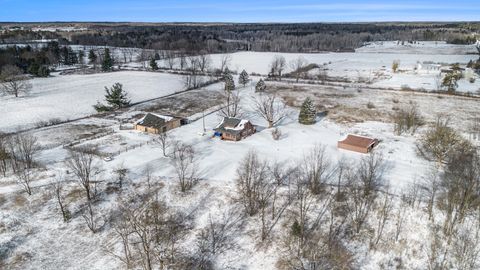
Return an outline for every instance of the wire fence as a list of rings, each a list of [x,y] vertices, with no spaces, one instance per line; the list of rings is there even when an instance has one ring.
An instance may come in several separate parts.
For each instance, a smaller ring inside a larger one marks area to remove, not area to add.
[[[119,150],[109,154],[110,158],[111,157],[117,156],[121,154],[138,148],[143,146],[148,145],[155,144],[155,141],[148,141],[140,143],[131,145],[130,145],[123,147]]]
[[[85,137],[81,139],[73,141],[69,143],[63,145],[63,148],[74,148],[72,147],[78,145],[87,141],[89,141],[110,135],[114,133],[115,132],[113,128],[111,128],[106,131],[95,134],[91,136]]]

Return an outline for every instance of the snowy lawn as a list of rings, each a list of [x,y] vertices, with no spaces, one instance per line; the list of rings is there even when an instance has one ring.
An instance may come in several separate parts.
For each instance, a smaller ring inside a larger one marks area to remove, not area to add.
[[[159,192],[160,197],[179,211],[194,212],[194,228],[188,232],[192,235],[182,245],[183,249],[194,252],[194,235],[204,226],[209,215],[219,215],[233,205],[236,173],[240,160],[251,150],[256,150],[261,158],[291,164],[302,159],[304,154],[317,144],[323,144],[334,165],[337,160],[344,159],[348,162],[357,162],[366,155],[338,149],[336,143],[349,133],[371,136],[379,139],[381,144],[373,151],[384,156],[387,166],[384,176],[391,186],[391,191],[401,193],[413,182],[422,180],[431,164],[417,156],[415,149],[415,136],[394,136],[391,124],[372,121],[354,124],[342,125],[327,118],[321,119],[314,125],[307,126],[297,123],[298,109],[288,108],[289,115],[279,126],[283,134],[279,141],[273,140],[269,129],[265,129],[266,122],[254,114],[252,107],[253,90],[249,87],[241,90],[245,116],[258,126],[259,132],[239,142],[222,141],[211,137],[213,128],[222,120],[217,114],[206,115],[205,122],[208,134],[204,136],[198,135],[203,129],[202,119],[168,132],[172,139],[192,144],[198,156],[198,163],[202,179],[189,194],[180,194],[171,159],[163,156],[159,145],[150,144],[122,153],[109,162],[101,161],[103,172],[99,178],[107,182],[114,181],[113,171],[121,167],[128,168],[130,182],[127,187],[146,188],[145,170],[148,166],[152,170],[154,182],[164,186]],[[47,190],[38,188],[47,184],[67,169],[63,162],[68,151],[60,146],[42,151],[38,158],[46,167],[43,177],[34,183],[34,195],[28,197],[20,192],[20,187],[13,182],[9,185],[0,186],[0,194],[6,198],[1,206],[0,217],[7,230],[0,233],[0,244],[11,247],[15,255],[7,256],[9,265],[29,269],[73,268],[78,269],[119,269],[122,263],[105,251],[113,246],[117,240],[111,227],[107,226],[94,235],[88,231],[81,216],[84,196],[77,183],[68,181],[73,179],[71,175],[66,177],[68,194],[67,199],[74,216],[68,224],[61,221],[55,199],[50,196]],[[256,245],[255,235],[259,225],[251,219],[248,227],[234,238],[240,247],[226,251],[216,262],[221,269],[274,269],[279,255],[279,239],[275,239],[268,248],[260,248]],[[156,136],[129,129],[89,142],[97,143],[107,151],[115,151],[125,147],[124,142],[132,143],[149,141]],[[378,269],[377,265],[384,263],[403,251],[390,251],[386,246],[386,250],[364,257],[373,261],[359,261],[359,265],[368,269]],[[426,234],[425,230],[418,230],[417,223],[426,229],[425,220],[415,212],[408,216],[409,224],[415,224],[403,233],[410,243],[417,243],[418,234]],[[103,190],[96,208],[98,213],[107,216],[115,207],[115,196]],[[420,253],[405,261],[406,268],[415,268],[416,260],[424,253]],[[92,119],[89,124],[99,121],[97,126],[106,125],[105,119]],[[409,247],[408,254],[416,252]],[[432,101],[438,100],[432,95]],[[307,93],[301,92],[303,98]],[[423,264],[417,267],[422,269]]]
[[[123,84],[123,88],[129,93],[131,100],[135,102],[158,97],[184,90],[182,76],[160,73],[123,71],[121,72],[103,73],[91,75],[55,75],[49,78],[36,78],[31,81],[33,88],[29,95],[17,98],[5,96],[0,97],[0,113],[2,121],[0,121],[0,131],[14,131],[15,129],[29,127],[40,121],[46,121],[57,118],[63,120],[86,116],[95,113],[93,106],[98,100],[103,102],[105,85],[109,87],[116,82]]]

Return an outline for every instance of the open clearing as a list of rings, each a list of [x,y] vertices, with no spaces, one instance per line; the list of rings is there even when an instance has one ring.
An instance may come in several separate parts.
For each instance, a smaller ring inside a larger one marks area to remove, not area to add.
[[[223,120],[217,111],[223,104],[223,82],[164,98],[152,100],[117,111],[52,126],[32,129],[25,132],[38,138],[41,150],[35,157],[40,166],[33,169],[36,177],[32,182],[33,194],[28,196],[17,182],[17,178],[12,172],[0,178],[0,268],[13,269],[119,269],[125,266],[113,253],[122,254],[121,242],[114,229],[122,211],[119,205],[128,200],[142,199],[145,194],[154,194],[172,208],[172,212],[186,214],[186,236],[178,242],[176,248],[187,255],[197,252],[197,236],[208,226],[210,217],[218,218],[232,210],[243,214],[236,182],[239,164],[250,151],[255,150],[260,158],[284,167],[302,167],[313,147],[322,145],[334,166],[341,162],[354,169],[369,155],[339,149],[336,144],[350,133],[377,138],[380,143],[373,151],[384,158],[385,166],[380,174],[386,182],[382,194],[390,194],[395,205],[385,228],[383,239],[375,249],[369,246],[378,222],[375,208],[362,233],[347,241],[344,248],[351,253],[353,269],[427,269],[431,235],[429,218],[421,202],[408,206],[401,198],[410,196],[415,183],[423,183],[438,164],[418,156],[417,141],[439,115],[449,115],[451,125],[474,144],[480,146],[480,134],[470,134],[472,121],[480,117],[480,98],[414,91],[399,91],[405,85],[418,89],[434,90],[436,72],[416,73],[417,61],[447,64],[459,62],[464,64],[477,56],[470,55],[471,46],[453,46],[442,43],[430,43],[399,45],[394,42],[368,44],[354,53],[282,54],[288,62],[300,56],[327,68],[330,76],[351,80],[334,82],[330,85],[298,83],[291,80],[267,81],[267,94],[277,94],[286,104],[287,116],[277,125],[282,134],[277,141],[272,138],[273,128],[267,128],[267,123],[255,110],[255,99],[263,94],[254,92],[259,76],[251,76],[251,81],[244,87],[238,85],[238,76],[233,76],[241,99],[242,116],[256,126],[258,132],[238,142],[225,141],[213,136],[213,129]],[[91,115],[95,112],[92,105],[103,99],[104,87],[119,81],[129,93],[133,103],[179,92],[184,89],[183,76],[157,72],[121,71],[88,75],[62,75],[32,80],[33,90],[30,95],[19,98],[0,96],[0,132],[35,126],[36,122],[56,118],[63,120]],[[288,207],[285,215],[272,231],[270,239],[262,243],[259,239],[260,216],[244,216],[245,224],[231,238],[233,245],[214,258],[217,269],[277,269],[277,263],[285,253],[284,240],[291,230],[297,203]],[[97,155],[95,162],[101,168],[94,177],[93,185],[98,194],[93,203],[99,228],[94,234],[85,225],[86,201],[84,191],[66,164],[70,149],[76,147],[95,148]],[[164,156],[156,135],[133,130],[134,123],[148,112],[182,117],[189,123],[167,132],[171,142],[169,156]],[[196,155],[194,162],[198,167],[199,181],[191,190],[181,193],[171,152],[175,142],[181,142],[192,146]],[[230,69],[258,73],[265,77],[273,57],[279,53],[241,52],[231,54]],[[396,111],[413,106],[418,109],[427,122],[416,134],[395,135],[391,118]],[[317,122],[312,125],[298,124],[299,108],[306,98],[310,96],[318,108],[329,113],[317,115]],[[63,222],[51,184],[62,180],[65,203],[71,212],[71,221]],[[278,186],[279,202],[290,197],[296,186],[289,182]],[[480,84],[478,78],[474,84],[461,80],[458,91],[471,92]],[[356,79],[377,73],[371,84],[356,84]],[[338,167],[334,167],[327,187],[336,185]],[[401,72],[393,73],[390,66],[394,60],[401,60]],[[119,169],[126,169],[125,180],[119,185],[117,181]],[[212,67],[217,67],[223,55],[211,55]],[[310,205],[314,209],[323,202],[323,193]],[[404,228],[396,232],[402,210]],[[320,221],[327,227],[332,220],[328,217]],[[442,213],[438,208],[434,217],[441,221]]]
[[[36,78],[31,81],[33,89],[29,95],[17,98],[4,96],[0,98],[0,114],[2,118],[0,125],[0,131],[13,131],[20,128],[30,127],[41,121],[48,121],[52,119],[64,120],[86,116],[96,113],[93,107],[98,101],[103,102],[105,92],[104,87],[109,87],[116,82],[123,84],[123,89],[128,92],[133,103],[174,93],[184,89],[182,76],[160,73],[125,71],[104,73],[89,75],[58,75],[48,78]]]

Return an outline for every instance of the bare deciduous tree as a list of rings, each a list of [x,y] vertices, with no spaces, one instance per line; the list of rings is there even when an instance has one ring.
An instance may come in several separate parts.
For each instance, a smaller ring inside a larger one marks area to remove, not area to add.
[[[184,70],[187,65],[187,57],[185,52],[180,52],[179,59],[179,65],[181,70]]]
[[[365,196],[367,197],[373,194],[374,196],[382,188],[385,186],[385,179],[383,176],[387,167],[383,155],[375,153],[371,153],[371,154],[361,159],[356,175],[358,182],[363,190]]]
[[[241,117],[242,113],[242,109],[240,104],[241,100],[240,93],[238,90],[225,90],[223,95],[224,101],[222,105],[222,107],[219,111],[220,116],[227,117]]]
[[[374,206],[377,195],[381,188],[385,185],[383,175],[385,168],[385,164],[382,156],[373,153],[368,156],[363,158],[357,166],[358,166],[351,176],[350,185],[350,207],[352,214],[352,220],[356,233],[359,233],[363,227]]]
[[[394,125],[394,130],[397,135],[400,135],[406,132],[410,132],[413,136],[418,128],[424,124],[423,118],[418,110],[418,104],[412,103],[408,109],[402,109],[396,112],[393,117]]]
[[[180,142],[175,142],[173,149],[172,158],[172,162],[174,166],[181,191],[184,192],[191,189],[198,180],[198,167],[196,163],[196,159],[195,152],[193,146]]]
[[[167,157],[167,150],[171,143],[170,137],[167,132],[163,132],[159,133],[156,139],[156,143],[157,141],[160,145],[162,149],[163,156],[166,157]]]
[[[223,74],[228,68],[231,62],[232,58],[230,54],[224,54],[223,56],[222,54],[220,65],[220,74]]]
[[[292,73],[295,77],[297,83],[298,82],[300,77],[304,76],[305,70],[305,66],[306,66],[308,62],[307,61],[304,57],[301,56],[291,61],[289,64],[292,71],[291,75]]]
[[[59,178],[57,180],[56,178],[52,184],[52,189],[53,195],[56,199],[64,222],[66,222],[70,220],[71,216],[71,214],[69,210],[68,211],[68,206],[65,201],[64,190],[64,184],[63,179]]]
[[[444,228],[446,235],[451,235],[454,231],[456,225],[464,220],[466,216],[472,213],[476,213],[480,207],[480,203],[478,191],[480,190],[480,157],[476,149],[471,145],[464,147],[460,147],[449,153],[449,155],[443,176],[440,183],[440,201],[442,208],[446,213]]]
[[[185,220],[181,214],[175,215],[170,213],[168,206],[155,195],[150,193],[145,195],[139,194],[133,194],[127,199],[120,202],[118,211],[120,215],[113,226],[122,244],[122,254],[110,253],[125,263],[127,267],[137,268],[140,267],[147,270],[158,269],[182,269],[181,261],[176,259],[180,252],[177,245],[184,235],[185,229]]]
[[[114,171],[114,172],[117,177],[117,184],[120,191],[122,190],[124,182],[127,180],[127,175],[129,171],[127,168],[126,169],[124,165],[122,162]]]
[[[91,201],[87,201],[86,209],[84,209],[84,213],[82,215],[87,226],[90,230],[92,233],[96,233],[101,226],[98,224],[98,220],[99,218],[95,212]]]
[[[38,139],[34,136],[30,134],[24,133],[21,133],[10,136],[7,141],[7,145],[9,150],[10,156],[13,160],[14,164],[14,171],[23,169],[24,168],[30,169],[35,166],[35,162],[34,158],[40,149],[40,145],[38,143]],[[18,167],[23,163],[23,168]]]
[[[216,219],[209,215],[208,222],[206,226],[202,229],[197,236],[197,246],[201,254],[210,261],[215,257],[236,246],[236,245],[233,239],[244,223],[244,217],[236,211],[229,211],[222,214],[220,218]]]
[[[371,245],[374,246],[378,245],[378,244],[381,239],[382,238],[384,229],[387,222],[391,217],[391,213],[393,206],[393,200],[392,195],[388,194],[388,192],[387,192],[383,194],[383,198],[376,212],[377,216],[377,224],[375,234],[375,238],[371,240]]]
[[[4,135],[3,137],[0,133],[0,171],[3,175],[5,178],[7,171],[7,162],[10,158],[10,156],[8,152],[7,139]]]
[[[174,52],[170,51],[168,51],[165,56],[165,61],[169,69],[173,69],[175,65],[176,61],[176,58]]]
[[[273,179],[278,186],[288,185],[294,173],[295,169],[295,168],[290,167],[286,162],[281,162],[275,161],[270,167],[269,165],[270,174],[272,175]]]
[[[439,168],[435,166],[429,171],[420,187],[421,189],[421,194],[427,204],[427,211],[429,218],[429,220],[434,222],[434,214],[433,214],[438,192],[439,191],[440,175]]]
[[[452,244],[452,250],[454,261],[454,269],[474,270],[480,268],[480,264],[479,260],[480,256],[480,227],[476,226],[478,227],[464,225],[457,231]]]
[[[273,59],[270,65],[271,72],[272,76],[274,76],[281,80],[282,73],[286,66],[286,61],[284,57],[280,55],[276,55]]]
[[[268,129],[273,127],[280,122],[287,116],[286,109],[286,105],[282,101],[278,100],[275,94],[270,95],[266,94],[261,94],[258,98],[254,99],[254,108],[257,114],[268,122]]]
[[[326,152],[326,147],[322,145],[316,145],[309,153],[304,156],[302,164],[303,176],[306,177],[305,181],[308,185],[310,190],[313,194],[320,194],[324,187],[330,179],[333,173],[332,163]]]
[[[76,176],[79,183],[85,190],[87,200],[89,201],[95,196],[92,193],[92,182],[95,176],[100,172],[96,159],[94,152],[90,149],[77,149],[75,150],[70,150],[69,155],[66,161],[67,166],[73,173]]]
[[[467,143],[454,129],[449,126],[449,117],[438,116],[438,117],[433,127],[426,131],[426,132],[422,137],[417,145],[418,153],[426,159],[438,162],[439,165],[445,162],[447,158],[449,153],[454,149],[460,145]]]
[[[211,59],[208,53],[204,51],[201,51],[198,57],[198,65],[199,69],[202,73],[207,72],[210,67],[211,61]]]
[[[17,179],[18,184],[22,187],[22,188],[28,195],[32,195],[31,182],[33,181],[32,177],[33,178],[32,172],[28,169],[20,169],[22,170],[17,170],[15,174]]]
[[[31,84],[27,81],[27,77],[24,75],[22,70],[15,66],[11,65],[7,65],[2,68],[0,75],[0,80],[2,88],[4,93],[9,95],[13,95],[17,97],[21,94],[27,94],[32,88]]]
[[[244,158],[237,169],[236,186],[240,201],[244,207],[247,214],[251,216],[255,215],[259,211],[260,207],[262,194],[260,194],[261,189],[268,180],[268,167],[266,162],[261,160],[254,151],[250,151]]]

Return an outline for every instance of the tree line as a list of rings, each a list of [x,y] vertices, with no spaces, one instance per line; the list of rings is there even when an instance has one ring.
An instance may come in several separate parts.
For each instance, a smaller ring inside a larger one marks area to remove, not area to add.
[[[63,44],[72,44],[126,47],[134,47],[159,50],[172,50],[192,52],[197,52],[203,50],[211,53],[244,50],[286,52],[350,51],[361,46],[364,42],[394,40],[414,41],[419,40],[435,41],[442,40],[457,44],[470,44],[475,41],[470,35],[476,30],[472,26],[459,23],[401,23],[395,24],[383,23],[346,24],[301,23],[297,24],[163,24],[151,25],[117,24],[113,25],[103,24],[90,24],[88,32],[70,33],[32,33],[28,30],[22,31],[10,31],[0,34],[0,39],[6,42],[17,42],[33,36],[54,37]]]

